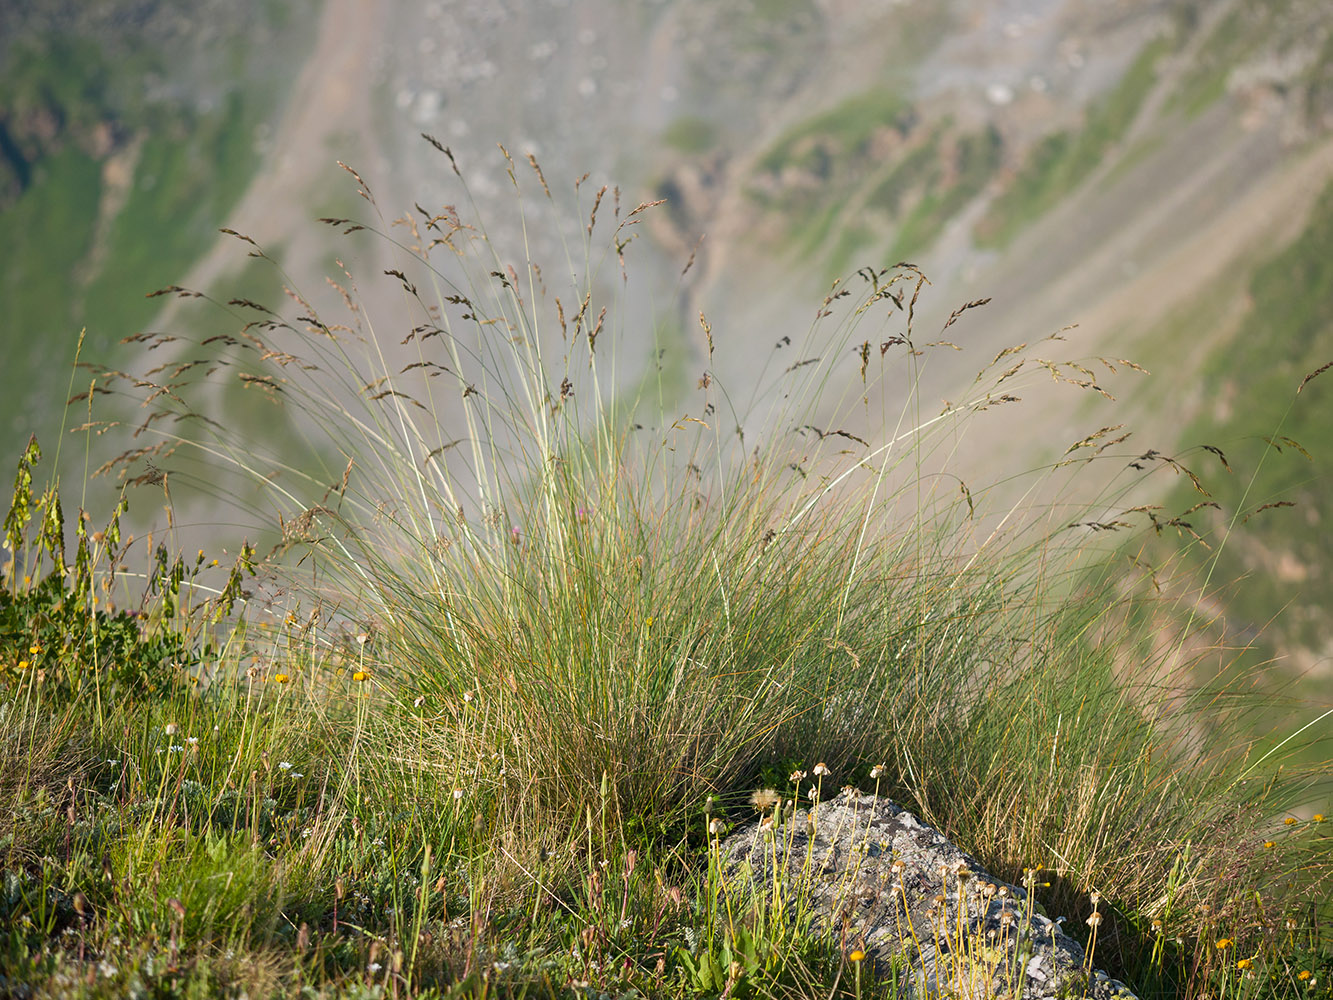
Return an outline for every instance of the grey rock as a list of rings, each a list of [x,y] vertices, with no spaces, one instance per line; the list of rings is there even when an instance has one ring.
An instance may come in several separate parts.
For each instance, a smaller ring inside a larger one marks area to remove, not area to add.
[[[1001,996],[1035,1000],[1060,997],[1131,998],[1129,988],[1098,970],[1087,971],[1084,948],[1044,913],[1025,888],[998,880],[941,834],[887,799],[849,789],[813,809],[786,810],[779,826],[767,818],[746,823],[719,844],[723,869],[734,892],[739,883],[767,893],[777,883],[800,894],[813,917],[813,926],[845,943],[846,950],[862,949],[882,975],[894,971],[914,997],[951,996],[969,998]]]

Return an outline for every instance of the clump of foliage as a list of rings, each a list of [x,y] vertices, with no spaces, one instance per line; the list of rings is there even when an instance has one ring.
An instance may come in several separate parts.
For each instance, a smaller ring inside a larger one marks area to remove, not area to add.
[[[561,290],[529,260],[509,257],[451,205],[387,222],[355,173],[370,219],[325,219],[340,230],[379,232],[401,256],[389,273],[411,311],[401,328],[376,330],[345,281],[348,315],[333,323],[293,290],[290,313],[242,298],[221,307],[237,324],[206,359],[135,378],[108,371],[97,388],[152,397],[141,445],[106,464],[128,487],[161,488],[176,531],[191,478],[238,498],[254,496],[265,556],[248,547],[231,571],[148,544],[129,659],[148,680],[99,703],[43,681],[8,690],[4,760],[12,834],[0,843],[6,925],[0,960],[15,989],[34,993],[430,996],[900,996],[911,963],[871,970],[857,942],[808,934],[804,910],[741,894],[716,865],[716,840],[748,816],[750,793],[821,761],[821,777],[894,796],[1012,881],[1043,864],[1042,901],[1076,919],[1103,914],[1097,961],[1146,991],[1187,996],[1327,995],[1327,827],[1302,813],[1302,784],[1250,755],[1228,717],[1202,712],[1219,691],[1193,684],[1194,648],[1175,633],[1136,635],[1123,625],[1150,598],[1090,570],[1106,553],[1094,541],[1184,516],[1129,502],[1143,464],[1185,472],[1181,459],[1131,448],[1111,426],[1080,436],[1060,462],[1032,477],[1028,503],[954,475],[946,459],[968,423],[1012,412],[1029,377],[1108,396],[1102,381],[1128,364],[1001,352],[960,401],[931,416],[911,392],[939,339],[918,331],[919,270],[868,268],[831,291],[803,343],[780,342],[759,362],[751,407],[718,376],[715,355],[729,346],[703,315],[694,341],[635,346],[632,324],[598,304],[604,258],[616,284],[635,228],[651,208],[576,188],[582,218]],[[90,545],[86,574],[67,564],[54,490],[33,498],[24,460],[14,506],[43,524],[10,574],[13,602],[26,566],[53,568],[52,603],[126,579],[133,543]],[[79,635],[101,635],[100,605],[50,641],[46,678],[86,671]],[[280,411],[310,435],[310,452],[239,431],[222,406],[241,397],[255,424]],[[1089,499],[1067,477],[1103,467],[1112,473]],[[528,158],[533,186],[556,201],[536,160]],[[521,204],[523,167],[504,162]],[[944,325],[969,322],[972,302]]]
[[[137,610],[116,609],[112,600],[131,538],[122,540],[120,522],[129,505],[122,495],[103,531],[89,531],[90,517],[81,509],[74,525],[75,550],[67,552],[65,520],[57,486],[51,485],[38,495],[32,491],[33,471],[42,455],[34,437],[20,458],[10,508],[3,525],[9,564],[0,593],[0,681],[18,690],[37,686],[43,698],[66,704],[85,696],[100,705],[104,699],[149,696],[161,689],[171,675],[191,671],[217,652],[201,635],[196,616],[207,619],[206,609],[189,607],[188,590],[205,566],[202,549],[191,565],[181,555],[171,556],[164,541],[156,547]],[[215,620],[228,614],[239,596],[245,571],[252,570],[253,551],[246,548],[211,610]]]

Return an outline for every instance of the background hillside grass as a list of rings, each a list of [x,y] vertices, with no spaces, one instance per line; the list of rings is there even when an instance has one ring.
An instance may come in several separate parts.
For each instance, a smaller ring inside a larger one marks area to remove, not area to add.
[[[1333,513],[1319,484],[1327,475],[1328,374],[1319,375],[1297,392],[1304,378],[1328,361],[1320,336],[1330,321],[1324,290],[1330,277],[1326,263],[1333,239],[1333,189],[1323,191],[1304,230],[1288,247],[1255,261],[1253,277],[1241,289],[1225,283],[1167,320],[1144,343],[1187,343],[1205,331],[1229,330],[1227,338],[1201,363],[1201,377],[1179,404],[1186,423],[1185,440],[1215,442],[1235,471],[1225,472],[1218,456],[1199,455],[1199,463],[1220,470],[1209,480],[1210,500],[1219,507],[1201,509],[1189,522],[1209,543],[1189,550],[1186,579],[1209,579],[1217,597],[1212,606],[1227,609],[1222,623],[1234,642],[1249,646],[1239,656],[1250,665],[1271,664],[1260,687],[1269,720],[1329,707],[1321,675],[1327,643],[1316,622],[1328,585],[1319,569],[1331,553],[1320,525]],[[1328,727],[1315,730],[1320,742],[1309,750],[1311,761],[1327,760]],[[1177,504],[1206,499],[1182,483],[1171,500]]]
[[[1163,36],[1146,44],[1113,90],[1090,107],[1082,128],[1054,131],[1035,145],[1020,168],[975,226],[975,238],[981,247],[1003,247],[1032,222],[1051,209],[1088,178],[1096,167],[1112,154],[1133,123],[1136,114],[1155,85],[1158,62],[1172,51],[1175,42]]]
[[[0,392],[15,403],[0,411],[17,449],[33,430],[50,440],[59,418],[47,403],[64,387],[82,329],[85,359],[108,365],[126,358],[116,345],[149,324],[162,303],[144,297],[148,292],[180,281],[208,246],[260,166],[262,126],[270,126],[309,36],[286,5],[272,5],[246,27],[266,39],[262,51],[239,36],[239,24],[197,52],[193,41],[159,49],[147,44],[172,21],[171,4],[148,11],[137,29],[109,30],[104,37],[84,38],[74,25],[66,36],[26,36],[7,42],[0,64],[0,114],[24,164],[4,160],[5,187],[0,192],[0,289],[7,303],[2,334],[8,361],[0,375]]]

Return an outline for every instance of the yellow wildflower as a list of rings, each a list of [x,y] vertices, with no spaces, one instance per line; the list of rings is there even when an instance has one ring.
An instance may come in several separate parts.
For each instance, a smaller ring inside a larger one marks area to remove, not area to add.
[[[858,949],[853,951],[849,956],[849,960],[855,963],[858,963],[864,960],[865,956],[864,952]]]
[[[369,673],[363,670],[355,671],[352,676],[353,681],[358,682],[362,682],[368,679]]]

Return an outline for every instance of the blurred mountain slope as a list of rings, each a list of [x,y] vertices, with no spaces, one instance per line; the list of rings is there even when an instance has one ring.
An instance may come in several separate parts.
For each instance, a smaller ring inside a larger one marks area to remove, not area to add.
[[[220,227],[272,145],[273,112],[310,45],[307,25],[316,8],[314,0],[287,3],[160,0],[92,4],[54,0],[40,4],[0,4],[0,296],[5,302],[0,335],[7,362],[0,377],[0,426],[6,434],[5,456],[15,455],[30,432],[49,439],[57,425],[80,328],[87,327],[86,355],[109,361],[119,340],[150,322],[160,305],[144,294],[180,279],[184,267],[215,242]]]

